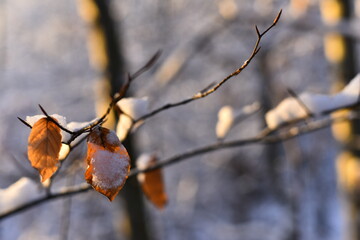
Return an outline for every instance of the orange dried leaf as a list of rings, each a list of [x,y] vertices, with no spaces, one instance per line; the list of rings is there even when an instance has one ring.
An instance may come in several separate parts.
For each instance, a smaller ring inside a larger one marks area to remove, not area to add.
[[[28,140],[28,157],[32,166],[37,169],[40,173],[42,182],[48,179],[54,174],[57,169],[59,165],[59,154],[61,146],[61,139],[60,128],[53,122],[47,118],[41,118],[34,124],[30,133]]]
[[[97,127],[89,134],[87,142],[88,149],[87,154],[87,162],[88,166],[85,175],[86,181],[97,191],[108,197],[111,202],[114,199],[125,183],[130,170],[130,158],[124,146],[123,146],[114,132],[102,127]]]
[[[144,173],[138,174],[138,179],[141,185],[141,187],[145,195],[156,207],[161,209],[164,208],[167,203],[167,196],[165,192],[165,190],[162,173],[161,169],[157,169],[152,171]],[[157,160],[156,156],[151,156],[150,159],[146,160],[142,163],[137,162],[138,168],[143,169],[150,167],[156,164]]]

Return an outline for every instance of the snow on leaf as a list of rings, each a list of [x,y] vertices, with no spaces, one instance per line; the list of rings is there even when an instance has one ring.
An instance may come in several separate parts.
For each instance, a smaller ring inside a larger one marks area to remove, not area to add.
[[[165,190],[161,169],[157,169],[152,171],[144,173],[141,173],[137,175],[138,180],[145,195],[157,208],[163,208],[167,203],[167,196]],[[137,159],[136,164],[138,169],[142,170],[152,166],[157,163],[157,159],[155,155],[147,154],[143,154]]]
[[[145,98],[124,98],[120,100],[117,104],[118,106],[124,114],[120,114],[119,119],[116,130],[116,132],[120,140],[122,141],[125,139],[132,124],[132,119],[134,120],[139,118],[148,113],[149,111],[149,102],[147,97],[143,97]],[[136,127],[140,127],[140,124],[137,124]]]
[[[33,126],[36,122],[42,118],[46,118],[46,116],[44,115],[36,115],[32,116],[26,116],[26,121],[29,125]],[[62,127],[67,127],[67,122],[65,117],[57,114],[53,114],[49,116],[56,120]],[[62,141],[65,141],[70,138],[70,134],[62,130],[60,132],[62,137]]]
[[[45,117],[38,120],[32,127],[28,140],[28,157],[32,166],[38,170],[41,176],[42,183],[43,182],[52,176],[57,169],[59,165],[59,154],[61,146],[61,139],[60,128],[53,122]]]
[[[328,111],[337,109],[355,104],[359,101],[360,89],[360,73],[354,78],[353,78],[349,84],[340,92],[336,94],[332,95],[319,94],[304,92],[298,96],[301,101],[308,109],[312,114],[317,115]],[[283,123],[307,117],[306,109],[294,98],[290,97],[285,99],[275,108],[267,112],[265,116],[266,122],[269,128],[273,129],[277,127]]]
[[[111,202],[114,199],[125,183],[130,170],[130,158],[125,148],[121,143],[114,132],[102,127],[97,127],[92,130],[88,137],[87,144],[88,145],[87,160],[88,167],[85,173],[85,180],[97,191],[108,197]]]
[[[44,115],[36,115],[32,116],[26,116],[26,122],[30,124],[32,127],[39,119],[47,117]],[[56,114],[53,114],[49,116],[53,118],[54,119],[56,119],[61,126],[66,126],[66,118],[60,115]]]
[[[67,123],[67,121],[65,117],[57,114],[53,114],[49,116],[57,120],[60,125],[65,128],[73,132],[75,132],[85,127],[89,126],[99,119],[97,118],[87,122],[73,122]],[[35,115],[33,116],[26,116],[26,121],[29,125],[33,126],[39,119],[47,117],[44,115]],[[66,142],[71,138],[71,134],[62,130],[61,129],[62,141]],[[77,144],[80,139],[86,134],[84,133],[83,133],[75,139],[72,143],[72,145]]]

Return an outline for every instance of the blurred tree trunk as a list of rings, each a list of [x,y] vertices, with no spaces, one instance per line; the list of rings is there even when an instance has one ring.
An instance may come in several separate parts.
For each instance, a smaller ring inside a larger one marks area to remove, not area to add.
[[[119,91],[122,85],[125,81],[125,77],[124,62],[121,44],[118,34],[120,27],[115,25],[111,12],[111,1],[107,0],[79,0],[79,10],[82,17],[90,26],[88,42],[91,62],[94,68],[99,72],[101,79],[96,87],[97,94],[96,109],[97,115],[100,116],[105,112],[112,97],[115,93]],[[124,188],[119,195],[125,197],[126,208],[128,212],[128,222],[123,223],[120,227],[128,238],[134,240],[145,240],[149,239],[147,225],[145,221],[145,210],[141,192],[136,178],[130,178]],[[113,111],[112,111],[104,125],[108,128],[115,129],[117,118]],[[132,166],[135,164],[134,160],[135,158],[131,138],[125,144],[132,160]]]
[[[346,200],[348,207],[351,226],[350,226],[348,239],[360,239],[360,193],[358,172],[360,171],[359,152],[360,148],[355,143],[360,133],[360,124],[359,120],[355,120],[332,126],[334,137],[343,145],[343,151],[339,155],[337,160],[338,170],[338,178],[346,195]],[[356,57],[355,40],[348,36],[345,36],[335,32],[332,32],[325,35],[324,40],[325,55],[332,67],[332,72],[333,90],[337,91],[343,88],[356,74]],[[321,10],[323,21],[329,25],[334,25],[344,21],[350,21],[353,15],[354,2],[350,0],[321,0]],[[335,114],[345,114],[345,110]]]
[[[297,240],[300,238],[299,217],[299,200],[295,194],[288,193],[285,189],[290,185],[294,188],[293,183],[287,183],[283,182],[282,176],[284,173],[284,167],[289,164],[283,161],[286,154],[287,150],[293,151],[299,147],[293,142],[285,142],[269,145],[264,145],[264,159],[267,165],[267,175],[268,175],[271,192],[273,196],[277,198],[277,201],[284,203],[289,207],[292,215],[292,225],[293,227],[286,239],[293,240]],[[271,64],[271,60],[269,54],[270,49],[263,48],[261,54],[258,59],[259,63],[259,73],[261,77],[261,87],[260,91],[262,111],[261,116],[265,116],[265,114],[276,106],[278,100],[273,96],[281,96],[285,93],[282,92],[283,88],[275,87],[274,82],[271,76],[272,75],[270,66]],[[266,126],[265,117],[264,120],[264,127]],[[297,159],[292,162],[299,162],[299,160]],[[298,159],[301,156],[297,156]],[[296,179],[295,175],[293,178]]]

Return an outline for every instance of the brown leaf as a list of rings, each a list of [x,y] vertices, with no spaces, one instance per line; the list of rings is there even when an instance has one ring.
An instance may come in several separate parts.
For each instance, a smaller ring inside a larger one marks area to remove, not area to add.
[[[161,169],[157,169],[152,171],[138,174],[138,179],[141,185],[143,191],[145,195],[156,207],[161,209],[164,208],[167,203],[167,196],[165,192],[165,189]],[[138,167],[139,168],[144,169],[152,166],[156,164],[157,163],[157,159],[155,155],[152,155],[148,161],[147,160],[145,164],[139,164],[137,161]]]
[[[28,140],[28,157],[32,166],[38,170],[41,176],[41,181],[43,182],[52,176],[57,169],[59,165],[59,154],[61,146],[61,139],[60,128],[53,122],[47,118],[41,118],[34,124],[30,133]]]
[[[85,178],[88,183],[92,185],[95,190],[108,197],[111,202],[114,199],[125,183],[130,170],[130,158],[124,146],[123,146],[114,132],[102,127],[96,127],[90,134],[89,133],[87,147],[88,145],[87,160],[88,167],[85,173]]]

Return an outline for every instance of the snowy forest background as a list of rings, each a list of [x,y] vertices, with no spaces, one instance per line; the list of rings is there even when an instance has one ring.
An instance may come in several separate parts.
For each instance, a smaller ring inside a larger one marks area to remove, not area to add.
[[[113,0],[108,2],[117,30],[121,54],[123,58],[122,70],[133,73],[158,50],[163,50],[160,60],[131,86],[131,97],[149,97],[151,108],[191,96],[211,83],[222,79],[241,65],[251,52],[256,39],[255,24],[262,30],[270,25],[279,10],[283,9],[281,20],[262,40],[260,51],[248,68],[213,94],[201,100],[160,113],[147,121],[125,146],[132,149],[134,159],[142,153],[155,153],[162,159],[187,150],[216,142],[215,127],[219,109],[225,105],[238,109],[258,101],[264,107],[260,112],[251,116],[232,129],[227,139],[239,139],[255,135],[265,126],[264,113],[288,96],[287,87],[298,93],[305,91],[321,93],[336,92],[359,71],[360,1],[320,0],[257,0],[253,1],[237,0],[145,0],[119,1]],[[276,144],[266,145],[257,144],[206,154],[166,167],[163,171],[169,203],[161,212],[141,197],[134,208],[127,200],[137,196],[135,179],[130,179],[115,201],[111,202],[94,191],[52,201],[0,220],[0,239],[178,239],[265,240],[360,239],[357,233],[359,218],[359,187],[358,138],[352,138],[356,144],[345,147],[334,139],[331,127]],[[6,188],[24,176],[39,182],[37,172],[30,165],[26,157],[29,129],[15,118],[39,114],[38,103],[49,112],[61,114],[71,121],[88,121],[103,113],[104,97],[109,94],[99,62],[89,59],[89,35],[91,26],[87,20],[93,9],[84,7],[83,1],[0,0],[0,11],[0,143],[1,160],[0,178],[0,210],[5,211],[9,206],[20,202],[30,190],[10,195]],[[63,170],[64,175],[54,183],[54,188],[83,182],[84,166],[80,160]],[[346,37],[346,51],[340,52],[343,46],[336,41],[339,37]],[[342,6],[343,12],[352,12],[349,16],[337,15],[337,6]],[[345,130],[337,128],[335,135],[339,138]],[[40,185],[31,191],[36,193],[43,191]]]

